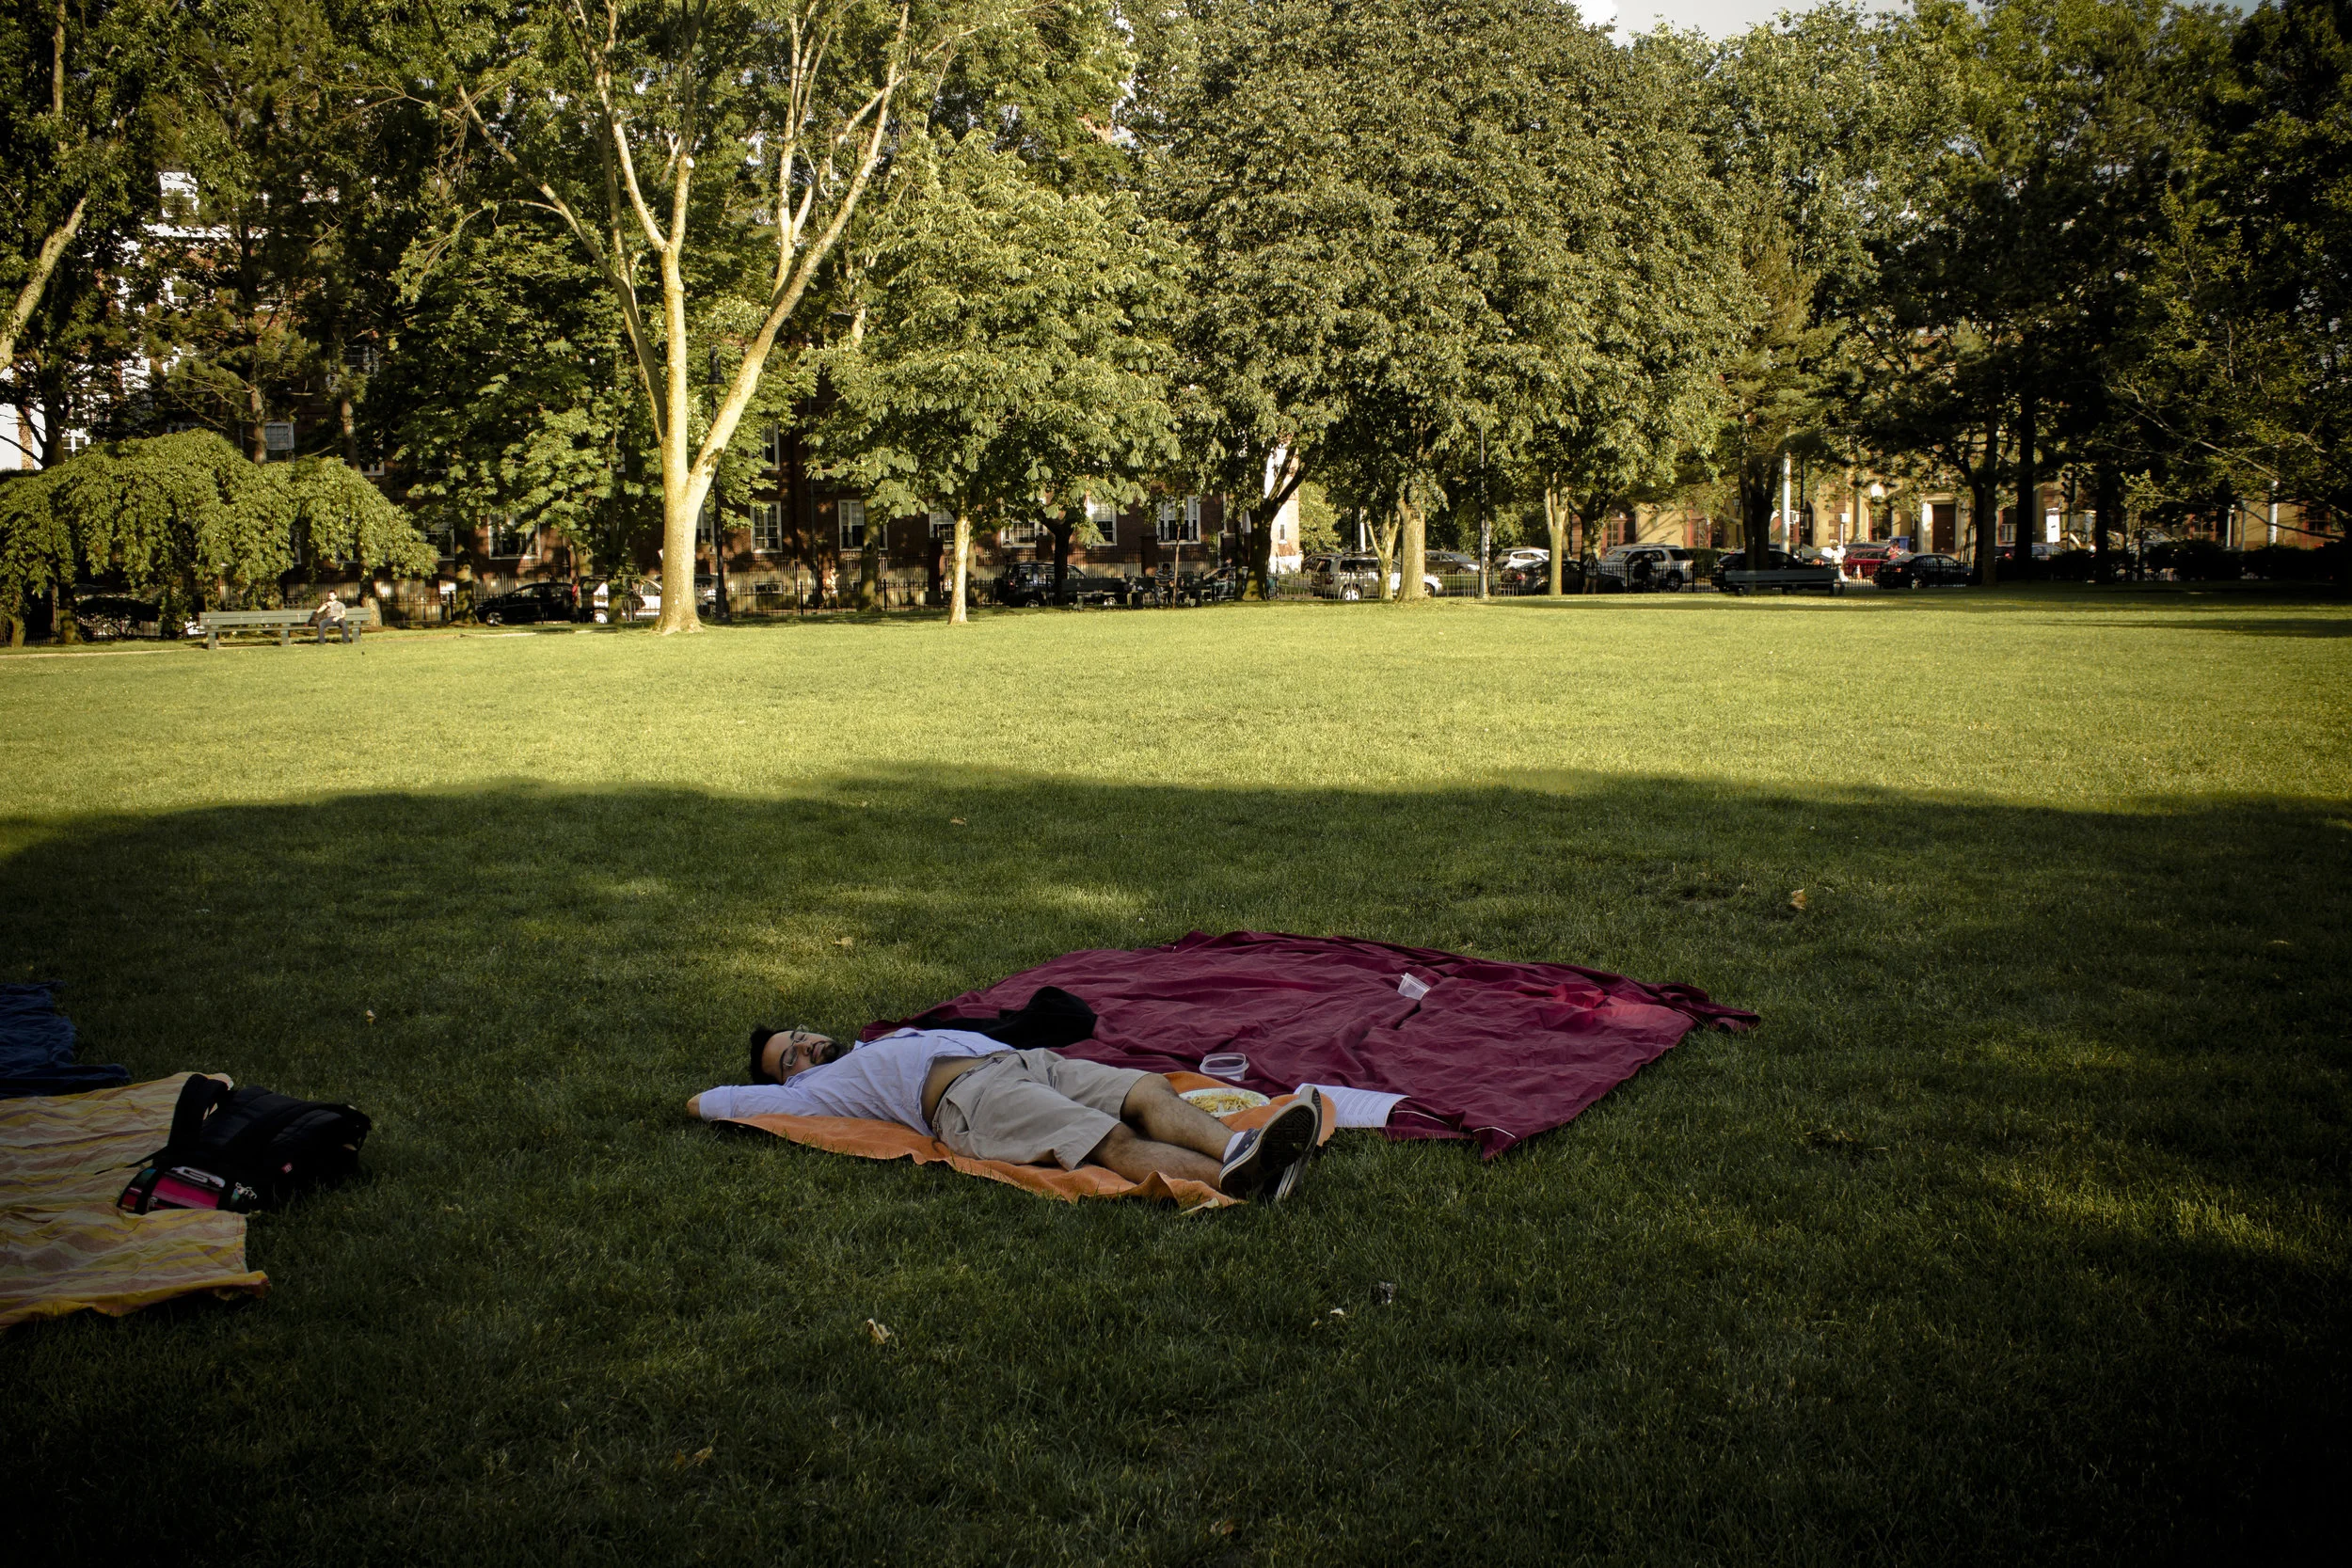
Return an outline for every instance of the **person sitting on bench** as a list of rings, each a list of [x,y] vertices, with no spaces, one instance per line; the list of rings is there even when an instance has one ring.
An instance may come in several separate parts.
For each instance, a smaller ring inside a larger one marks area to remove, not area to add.
[[[326,598],[313,613],[311,620],[317,628],[316,642],[323,646],[328,640],[329,630],[334,631],[343,642],[351,641],[345,624],[346,612],[334,589],[329,589]]]
[[[866,1118],[903,1124],[970,1158],[1018,1164],[1101,1164],[1138,1183],[1152,1174],[1199,1181],[1234,1198],[1288,1197],[1319,1145],[1321,1099],[1310,1088],[1261,1127],[1237,1132],[1182,1098],[1164,1075],[1067,1057],[1050,1049],[1013,1049],[985,1034],[952,1028],[903,1029],[849,1051],[822,1034],[761,1026],[751,1032],[751,1085],[712,1088],[688,1101],[689,1114],[711,1121],[777,1114]]]

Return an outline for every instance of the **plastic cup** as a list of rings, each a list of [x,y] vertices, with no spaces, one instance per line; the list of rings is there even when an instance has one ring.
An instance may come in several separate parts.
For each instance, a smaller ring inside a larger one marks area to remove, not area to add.
[[[1238,1081],[1247,1075],[1249,1059],[1243,1053],[1215,1053],[1203,1057],[1199,1070],[1204,1075],[1228,1081]]]

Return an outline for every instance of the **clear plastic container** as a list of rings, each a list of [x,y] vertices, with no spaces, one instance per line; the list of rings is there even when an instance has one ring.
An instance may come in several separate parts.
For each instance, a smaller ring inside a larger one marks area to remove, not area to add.
[[[1246,1054],[1229,1053],[1206,1055],[1200,1062],[1200,1071],[1204,1075],[1230,1082],[1237,1082],[1246,1076],[1248,1067],[1248,1059]]]

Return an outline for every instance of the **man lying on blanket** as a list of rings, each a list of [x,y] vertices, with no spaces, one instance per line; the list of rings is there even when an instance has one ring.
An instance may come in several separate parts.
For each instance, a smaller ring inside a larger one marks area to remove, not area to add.
[[[751,1037],[751,1085],[713,1088],[688,1101],[689,1113],[708,1120],[782,1115],[867,1118],[904,1124],[966,1157],[1016,1164],[1043,1164],[1049,1157],[1069,1170],[1090,1161],[1137,1182],[1153,1173],[1202,1182],[1232,1197],[1282,1199],[1295,1190],[1317,1144],[1322,1110],[1311,1088],[1261,1127],[1237,1132],[1182,1098],[1163,1075],[1071,1058],[1048,1049],[1011,1049],[986,1035],[955,1029],[904,1029],[847,1051],[829,1037],[803,1031],[771,1031],[762,1026]]]

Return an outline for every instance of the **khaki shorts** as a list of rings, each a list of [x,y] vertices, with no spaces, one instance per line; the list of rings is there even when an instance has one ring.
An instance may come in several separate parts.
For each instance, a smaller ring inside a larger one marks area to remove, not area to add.
[[[1064,1057],[1047,1049],[1007,1052],[961,1075],[946,1087],[933,1114],[935,1134],[951,1151],[968,1157],[1016,1164],[1043,1164],[1049,1156],[1066,1169],[1075,1169],[1120,1122],[1124,1100],[1144,1072]]]

